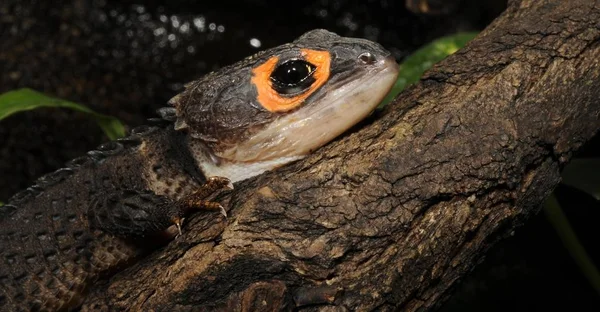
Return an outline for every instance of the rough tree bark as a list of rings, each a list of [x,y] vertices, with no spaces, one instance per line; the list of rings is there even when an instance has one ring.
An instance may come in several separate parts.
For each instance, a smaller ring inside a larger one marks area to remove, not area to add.
[[[93,290],[82,310],[119,309],[168,311],[208,309],[272,311],[293,309],[334,311],[357,310],[418,310],[430,308],[446,296],[450,286],[473,267],[492,244],[538,210],[541,203],[560,180],[560,169],[578,148],[597,132],[600,126],[600,2],[585,0],[526,0],[509,2],[509,8],[471,43],[429,71],[420,83],[403,92],[385,112],[364,128],[333,143],[300,162],[236,185],[236,190],[224,198],[229,207],[229,219],[220,219],[214,214],[198,214],[188,222],[183,236]]]

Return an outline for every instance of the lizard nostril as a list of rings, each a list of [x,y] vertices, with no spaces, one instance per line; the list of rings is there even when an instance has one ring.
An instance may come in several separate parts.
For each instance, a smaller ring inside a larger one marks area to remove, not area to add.
[[[374,55],[369,52],[365,52],[361,54],[358,57],[360,61],[367,65],[372,64],[376,62],[376,59]]]

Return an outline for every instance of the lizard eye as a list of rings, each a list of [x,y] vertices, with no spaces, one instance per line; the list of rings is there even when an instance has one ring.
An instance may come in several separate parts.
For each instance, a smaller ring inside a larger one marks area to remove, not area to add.
[[[280,60],[277,55],[272,56],[262,63],[252,69],[252,73],[251,82],[257,93],[256,102],[268,111],[281,113],[290,111],[302,105],[308,97],[321,87],[328,80],[330,72],[331,55],[328,51],[324,51],[307,49],[300,49],[300,58]]]
[[[315,81],[313,74],[316,70],[316,66],[304,60],[297,59],[293,60],[287,61],[277,66],[273,71],[270,78],[273,83],[272,86],[275,91],[282,95],[289,96],[294,96],[307,90]]]

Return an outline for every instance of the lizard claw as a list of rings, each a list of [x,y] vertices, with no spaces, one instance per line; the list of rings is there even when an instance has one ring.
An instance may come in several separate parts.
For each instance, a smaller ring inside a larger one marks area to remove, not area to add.
[[[227,213],[225,209],[222,205],[219,204],[219,209],[221,214],[226,218],[228,217]]]
[[[174,222],[178,232],[179,233],[175,236],[177,237],[181,235],[182,235],[182,225],[184,218],[176,218]]]

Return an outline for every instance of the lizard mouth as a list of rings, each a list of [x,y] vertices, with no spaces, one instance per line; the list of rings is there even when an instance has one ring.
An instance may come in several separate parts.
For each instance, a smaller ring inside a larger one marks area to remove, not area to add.
[[[304,106],[293,112],[279,117],[264,128],[236,146],[216,154],[224,162],[232,163],[240,171],[243,162],[244,171],[262,171],[266,168],[270,169],[284,163],[301,158],[330,141],[344,132],[371,113],[388,93],[395,82],[399,71],[398,66],[393,57],[389,56],[362,68],[358,71],[339,79],[330,81],[309,99],[313,103]],[[234,177],[230,178],[234,181],[238,179]]]

